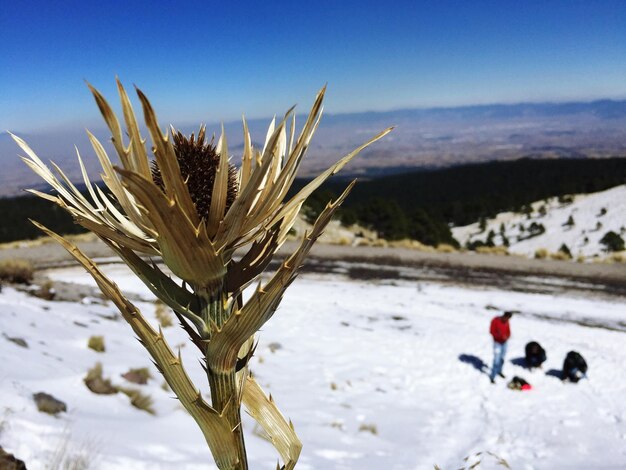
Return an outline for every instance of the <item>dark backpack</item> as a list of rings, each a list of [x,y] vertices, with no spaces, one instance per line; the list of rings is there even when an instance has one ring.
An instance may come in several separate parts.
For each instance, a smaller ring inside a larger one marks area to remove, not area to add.
[[[533,341],[528,343],[525,347],[525,360],[528,367],[539,367],[546,359],[546,352],[537,341]]]
[[[583,375],[587,373],[588,367],[586,362],[582,355],[576,351],[568,352],[564,361],[563,368],[563,380],[568,379],[573,382],[577,382],[581,379],[581,374]]]

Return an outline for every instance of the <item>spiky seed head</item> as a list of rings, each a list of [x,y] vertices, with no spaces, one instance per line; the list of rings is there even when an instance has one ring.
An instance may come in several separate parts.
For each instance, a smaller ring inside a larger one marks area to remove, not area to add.
[[[206,127],[201,125],[197,137],[192,133],[188,138],[180,131],[172,131],[174,149],[182,177],[186,182],[190,195],[200,219],[208,219],[216,173],[219,166],[220,156],[217,152],[213,137],[210,141],[206,140]],[[237,196],[237,168],[229,163],[228,172],[228,181],[226,205],[226,212]],[[162,176],[157,162],[153,159],[151,171],[154,182],[163,189],[164,187]]]

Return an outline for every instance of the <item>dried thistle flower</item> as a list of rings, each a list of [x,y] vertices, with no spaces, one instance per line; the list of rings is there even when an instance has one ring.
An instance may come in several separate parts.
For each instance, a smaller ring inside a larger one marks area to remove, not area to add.
[[[272,120],[263,150],[253,148],[245,119],[242,164],[238,172],[229,162],[228,144],[223,130],[216,145],[205,140],[205,128],[187,138],[179,132],[162,133],[152,106],[142,92],[137,89],[155,158],[152,164],[125,89],[117,81],[129,143],[124,144],[121,124],[100,92],[89,86],[109,128],[122,166],[114,166],[101,143],[88,131],[89,138],[103,169],[102,178],[112,197],[90,182],[79,154],[78,160],[90,198],[83,196],[55,163],[56,176],[19,137],[12,136],[27,156],[22,160],[56,190],[56,196],[34,190],[30,191],[57,204],[69,212],[79,224],[88,229],[114,250],[163,303],[170,306],[204,358],[211,395],[211,406],[203,398],[160,331],[156,331],[112,281],[70,241],[33,222],[60,243],[91,273],[105,296],[112,300],[143,344],[175,394],[200,427],[220,469],[248,469],[248,465],[239,410],[242,402],[271,438],[287,469],[295,468],[301,447],[290,420],[286,420],[248,372],[248,362],[254,351],[254,334],[271,318],[310,249],[352,187],[352,182],[335,202],[329,203],[295,252],[285,260],[267,283],[260,285],[244,305],[241,292],[262,273],[285,240],[306,197],[366,147],[391,131],[385,130],[320,174],[290,199],[285,199],[320,120],[325,89],[320,90],[300,135],[296,139],[293,107],[278,124]],[[162,272],[155,263],[146,262],[145,257],[160,259],[182,283]],[[241,259],[232,258],[236,249],[245,250]]]

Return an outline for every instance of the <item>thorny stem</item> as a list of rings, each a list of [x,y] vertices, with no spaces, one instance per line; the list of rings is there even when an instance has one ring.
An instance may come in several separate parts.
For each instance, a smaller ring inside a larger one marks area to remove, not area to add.
[[[196,291],[201,303],[201,312],[202,318],[207,327],[211,328],[211,324],[215,324],[220,330],[227,319],[228,313],[225,308],[226,300],[226,296],[221,288],[212,290],[206,289],[201,289]]]
[[[206,357],[207,374],[211,392],[212,407],[221,413],[226,409],[226,416],[231,426],[238,447],[239,463],[233,468],[227,470],[248,470],[247,456],[241,422],[240,402],[237,388],[236,369],[234,365],[232,369],[213,371],[209,368],[210,358]],[[201,302],[202,308],[201,315],[208,327],[213,322],[218,328],[222,328],[228,317],[226,309],[226,296],[222,289],[210,292],[206,290],[197,292]]]
[[[221,372],[213,372],[209,370],[208,374],[213,408],[221,412],[226,408],[226,417],[231,424],[238,448],[239,464],[232,470],[248,470],[248,465],[243,432],[241,422],[241,415],[237,387],[236,372],[234,368],[232,370]]]

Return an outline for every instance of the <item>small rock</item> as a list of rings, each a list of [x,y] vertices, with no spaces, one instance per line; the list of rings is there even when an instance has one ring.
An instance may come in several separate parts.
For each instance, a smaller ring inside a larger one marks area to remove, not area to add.
[[[9,453],[5,451],[0,446],[0,469],[15,470],[27,470],[25,463],[21,460],[17,459],[14,455]]]
[[[17,337],[10,337],[5,334],[2,335],[7,339],[7,340],[12,342],[17,345],[24,348],[28,348],[28,344],[24,339]]]
[[[65,403],[46,393],[40,392],[33,395],[33,398],[36,404],[39,411],[54,415],[58,414],[58,413],[67,411],[67,407]]]
[[[268,347],[272,353],[280,349],[282,349],[282,345],[281,344],[276,342],[273,342],[268,344]]]
[[[407,320],[407,318],[403,316],[399,315],[392,315],[391,318],[392,320],[397,321],[402,321]]]

